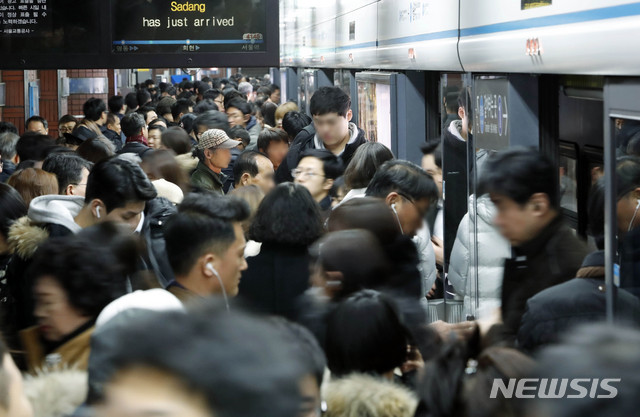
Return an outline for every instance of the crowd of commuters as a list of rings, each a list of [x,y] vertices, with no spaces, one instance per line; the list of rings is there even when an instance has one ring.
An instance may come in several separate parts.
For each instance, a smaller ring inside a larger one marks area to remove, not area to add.
[[[0,333],[0,416],[258,416],[288,417],[319,416],[584,416],[634,413],[636,401],[640,307],[631,272],[637,264],[636,236],[640,233],[640,160],[630,155],[618,161],[618,220],[621,245],[620,280],[629,284],[618,290],[617,309],[631,320],[623,327],[597,325],[607,317],[604,278],[604,184],[596,181],[589,199],[589,231],[599,250],[594,253],[562,220],[555,168],[547,158],[532,150],[514,149],[487,156],[479,181],[479,192],[455,210],[461,226],[452,232],[442,229],[446,210],[442,181],[453,161],[442,158],[448,142],[465,151],[472,137],[464,94],[449,95],[443,141],[426,142],[421,166],[398,159],[382,144],[368,141],[363,130],[353,123],[350,98],[340,87],[320,87],[310,99],[310,116],[299,111],[293,102],[281,104],[278,86],[238,74],[230,78],[155,85],[150,79],[128,96],[87,100],[82,120],[67,114],[58,121],[58,139],[51,138],[49,121],[36,115],[27,120],[22,136],[12,124],[0,121]],[[470,228],[478,230],[479,296],[483,312],[479,320],[458,323],[430,322],[428,305],[435,292],[447,282],[470,303]],[[509,378],[595,378],[596,386],[582,399],[524,402],[504,395],[493,399],[495,379],[508,382]],[[620,378],[615,399],[597,396],[600,378]]]

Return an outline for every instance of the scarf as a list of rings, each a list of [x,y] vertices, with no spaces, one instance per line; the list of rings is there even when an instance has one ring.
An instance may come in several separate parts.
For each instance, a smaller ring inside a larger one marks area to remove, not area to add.
[[[145,146],[149,146],[148,143],[147,138],[143,137],[145,136],[141,134],[137,134],[126,138],[126,143],[137,142],[144,144]]]

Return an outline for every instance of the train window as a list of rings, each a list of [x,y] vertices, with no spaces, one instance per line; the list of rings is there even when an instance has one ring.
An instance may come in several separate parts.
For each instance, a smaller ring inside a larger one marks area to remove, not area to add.
[[[558,163],[559,193],[560,191],[560,206],[566,219],[576,231],[578,227],[578,147],[576,143],[561,142]]]
[[[361,128],[365,130],[365,133],[369,141],[382,143],[392,150],[391,124],[391,74],[387,73],[357,73],[356,75],[358,110],[358,120]]]

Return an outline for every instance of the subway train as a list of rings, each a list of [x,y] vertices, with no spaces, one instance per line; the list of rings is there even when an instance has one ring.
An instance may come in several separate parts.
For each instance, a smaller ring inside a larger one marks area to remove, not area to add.
[[[461,184],[456,172],[444,172],[445,257],[449,258],[461,217],[475,201],[479,168],[478,155],[521,146],[537,148],[557,165],[563,216],[579,236],[589,240],[587,208],[590,187],[602,175],[606,184],[606,281],[608,318],[613,321],[618,285],[615,189],[615,158],[625,152],[618,140],[622,128],[634,126],[640,118],[640,55],[633,53],[628,45],[640,32],[640,2],[625,0],[535,0],[352,1],[284,0],[280,2],[280,66],[271,70],[272,77],[281,84],[283,96],[309,111],[309,100],[315,90],[324,85],[339,85],[351,94],[354,119],[370,138],[389,146],[397,157],[419,163],[421,158],[420,145],[441,135],[451,121],[458,118],[457,96],[466,91],[464,106],[474,141],[468,145],[468,165]],[[482,316],[478,291],[477,222],[471,220],[471,268],[465,302],[444,284],[443,299],[430,302],[431,318],[455,321]],[[462,213],[447,217],[447,210]]]

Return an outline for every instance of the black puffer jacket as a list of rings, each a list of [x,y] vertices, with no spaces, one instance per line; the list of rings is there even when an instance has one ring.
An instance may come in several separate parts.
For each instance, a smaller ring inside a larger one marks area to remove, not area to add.
[[[291,175],[291,170],[297,166],[302,153],[309,149],[316,149],[314,138],[316,133],[314,125],[312,124],[303,129],[295,138],[286,156],[283,160],[276,173],[276,180],[277,184],[294,180]],[[342,155],[340,157],[345,167],[349,164],[357,148],[367,141],[364,131],[353,124],[350,124],[350,129],[354,128],[358,128],[358,134],[356,139],[353,143],[347,144]]]
[[[526,309],[517,336],[518,347],[531,352],[545,345],[555,342],[563,335],[574,326],[585,323],[606,321],[606,289],[604,279],[604,251],[598,251],[587,256],[575,278],[542,291],[528,300]],[[624,318],[636,325],[640,324],[640,300],[623,289],[618,289],[617,298],[617,312]]]
[[[167,220],[177,212],[176,208],[168,199],[161,197],[157,197],[147,202],[145,210],[145,220],[140,234],[146,244],[147,250],[143,262],[143,269],[150,270],[154,272],[160,284],[164,289],[170,282],[174,280],[174,275],[167,256],[164,235],[164,228]]]

